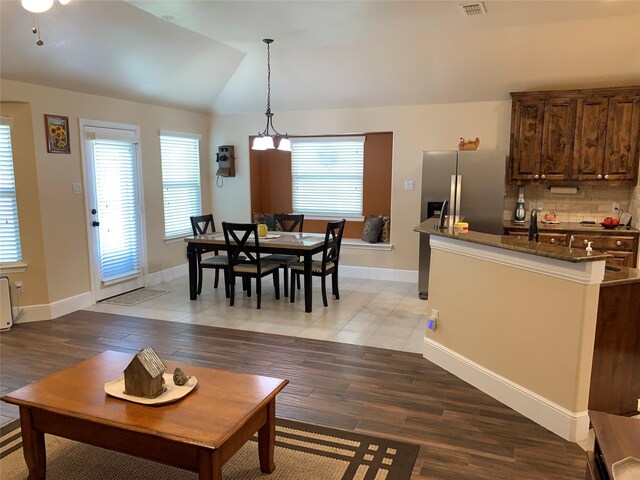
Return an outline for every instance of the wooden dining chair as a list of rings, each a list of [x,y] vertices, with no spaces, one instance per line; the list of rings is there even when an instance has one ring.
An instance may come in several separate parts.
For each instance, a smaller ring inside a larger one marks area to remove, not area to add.
[[[281,231],[291,232],[295,232],[296,230],[301,233],[303,231],[304,215],[300,214],[275,214],[274,218],[277,226],[279,226]],[[300,260],[299,256],[295,255],[279,254],[274,254],[265,257],[264,260],[269,262],[278,263],[280,268],[283,268],[284,274],[284,296],[288,297],[288,281],[289,265]],[[300,288],[299,280],[298,278],[298,288]]]
[[[213,251],[214,255],[206,257],[201,256],[208,251],[204,250],[197,250],[196,253],[198,265],[198,279],[197,294],[201,294],[203,279],[203,268],[215,269],[214,288],[218,288],[219,278],[219,271],[223,270],[225,285],[225,292],[226,298],[229,298],[229,290],[227,269],[229,264],[227,255],[219,255],[217,250]],[[214,219],[212,214],[205,214],[207,215],[195,216],[190,217],[193,234],[193,236],[210,234],[216,232]]]
[[[261,259],[260,253],[259,238],[257,232],[257,225],[253,223],[236,223],[222,222],[225,241],[227,250],[229,266],[228,270],[229,276],[230,306],[234,306],[235,288],[235,276],[243,278],[243,284],[249,298],[251,295],[250,278],[256,278],[257,309],[261,309],[261,281],[262,277],[272,274],[276,300],[280,299],[279,288],[279,264],[267,262]],[[248,249],[255,246],[254,252]]]
[[[346,221],[345,219],[334,222],[328,222],[325,237],[321,261],[312,260],[312,276],[321,277],[321,288],[324,307],[328,306],[325,281],[326,276],[331,275],[332,279],[332,293],[336,299],[340,299],[338,287],[338,270],[340,251],[342,238]],[[295,299],[294,277],[299,278],[304,272],[304,262],[295,262],[290,264],[291,274],[290,303],[294,303]]]

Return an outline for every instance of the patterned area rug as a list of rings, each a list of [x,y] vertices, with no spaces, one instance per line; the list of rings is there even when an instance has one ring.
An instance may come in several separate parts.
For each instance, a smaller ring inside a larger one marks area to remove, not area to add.
[[[113,297],[101,302],[103,303],[126,306],[132,306],[149,300],[168,293],[166,290],[154,290],[145,288],[141,288],[118,296]]]
[[[409,480],[419,449],[417,445],[278,418],[276,430],[275,462],[276,470],[270,475],[261,473],[258,459],[257,436],[245,444],[223,467],[224,480],[314,480]],[[47,480],[131,480],[156,480],[160,479],[193,480],[199,476],[195,473],[50,435],[45,435],[47,458]],[[28,476],[28,471],[23,457],[19,424],[17,420],[2,428],[0,469],[2,480],[25,480]]]

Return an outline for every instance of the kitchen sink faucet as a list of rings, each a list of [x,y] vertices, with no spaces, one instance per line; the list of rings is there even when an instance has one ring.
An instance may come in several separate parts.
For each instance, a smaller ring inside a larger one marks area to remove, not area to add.
[[[539,242],[539,233],[537,221],[537,209],[533,208],[531,212],[531,215],[529,229],[528,240],[531,241]]]

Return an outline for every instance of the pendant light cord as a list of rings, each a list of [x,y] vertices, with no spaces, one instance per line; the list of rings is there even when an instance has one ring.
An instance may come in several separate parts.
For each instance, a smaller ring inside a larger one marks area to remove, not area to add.
[[[271,74],[270,65],[270,45],[271,41],[265,43],[267,43],[267,75],[268,85],[267,106],[267,114],[270,113],[270,78]]]

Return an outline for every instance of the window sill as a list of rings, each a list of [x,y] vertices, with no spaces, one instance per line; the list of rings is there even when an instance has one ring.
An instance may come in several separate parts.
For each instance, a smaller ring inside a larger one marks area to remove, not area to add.
[[[28,265],[24,263],[20,262],[11,262],[9,263],[0,263],[0,275],[7,273],[21,273],[26,271]]]
[[[184,242],[185,238],[193,236],[193,235],[194,234],[190,233],[179,236],[167,238],[164,239],[164,243],[167,244],[175,243],[180,242]]]
[[[364,241],[360,239],[346,238],[342,238],[342,247],[352,249],[361,249],[389,251],[392,250],[393,246],[392,244],[383,243],[381,242],[375,243],[371,243]]]
[[[361,216],[347,216],[339,214],[324,214],[326,215],[320,214],[303,214],[305,220],[316,220],[331,221],[335,221],[343,219],[354,222],[363,222],[365,217]]]

